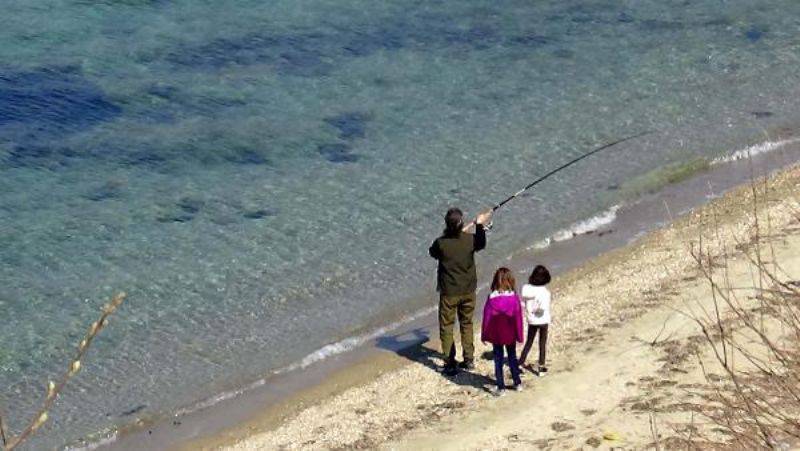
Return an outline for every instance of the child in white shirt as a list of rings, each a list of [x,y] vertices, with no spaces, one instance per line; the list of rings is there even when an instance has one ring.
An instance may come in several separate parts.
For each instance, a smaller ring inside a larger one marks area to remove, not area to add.
[[[523,348],[519,363],[520,367],[524,367],[542,377],[547,373],[546,360],[546,348],[548,333],[548,327],[551,320],[551,294],[546,286],[551,280],[550,274],[546,267],[537,264],[529,278],[529,283],[524,285],[521,292],[523,307],[528,325],[526,342]],[[532,364],[525,366],[525,362],[538,331],[539,337],[538,371],[534,371]]]

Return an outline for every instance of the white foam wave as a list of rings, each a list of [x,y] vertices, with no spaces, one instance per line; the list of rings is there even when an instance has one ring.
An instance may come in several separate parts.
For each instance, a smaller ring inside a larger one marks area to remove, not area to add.
[[[91,451],[97,449],[101,447],[110,445],[117,441],[118,435],[117,431],[113,431],[107,435],[95,441],[89,443],[78,445],[68,445],[63,449],[66,451]]]
[[[316,363],[336,355],[345,353],[380,337],[407,324],[432,313],[436,310],[436,305],[421,310],[387,326],[381,327],[362,335],[347,338],[337,342],[326,345],[309,354],[299,361],[272,372],[270,376],[283,374],[293,371],[304,369]],[[210,407],[223,401],[236,397],[256,388],[267,384],[269,377],[265,377],[238,389],[224,392],[176,412],[174,416],[181,416]]]
[[[558,242],[568,240],[576,236],[585,234],[596,230],[601,227],[609,224],[616,220],[618,210],[623,206],[620,204],[612,207],[590,218],[577,222],[566,228],[558,231],[546,238],[535,243],[527,248],[527,250],[534,250],[543,249],[549,246],[554,242]]]
[[[365,344],[416,320],[436,312],[438,305],[425,308],[405,317],[399,321],[383,327],[378,328],[366,334],[354,337],[350,337],[335,343],[329,344],[309,354],[301,360],[284,368],[275,371],[273,374],[282,374],[297,370],[304,369],[313,364],[336,355],[345,353]],[[481,290],[489,287],[490,283],[483,283],[478,286],[477,290]]]
[[[315,363],[330,357],[350,351],[368,342],[376,339],[402,326],[434,312],[438,307],[435,306],[426,308],[406,317],[399,321],[387,326],[378,328],[364,335],[347,338],[338,342],[327,345],[308,355],[298,362],[275,372],[275,374],[281,374],[292,371],[305,368]]]
[[[418,319],[431,314],[436,311],[437,305],[423,309],[403,318],[395,323],[375,329],[363,335],[347,338],[335,343],[329,344],[309,354],[301,360],[280,369],[271,372],[269,376],[259,379],[249,384],[234,390],[223,392],[185,408],[179,409],[173,413],[173,417],[179,417],[211,407],[221,402],[241,395],[268,383],[269,377],[304,369],[316,363],[336,355],[348,352]],[[115,431],[101,439],[87,444],[66,448],[70,451],[90,451],[105,445],[109,445],[118,439],[118,433]]]
[[[726,163],[748,158],[761,154],[773,151],[789,144],[800,142],[800,138],[792,138],[788,139],[775,141],[767,141],[738,150],[726,156],[717,158],[712,161],[712,164]]]

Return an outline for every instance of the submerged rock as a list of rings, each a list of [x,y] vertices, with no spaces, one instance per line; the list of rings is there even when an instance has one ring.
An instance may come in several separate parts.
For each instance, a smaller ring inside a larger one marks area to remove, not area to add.
[[[84,195],[86,199],[98,202],[119,197],[121,193],[124,183],[117,181],[110,181],[94,188]]]
[[[756,26],[752,26],[751,28],[744,32],[745,37],[751,42],[755,42],[760,40],[766,33],[766,29]]]
[[[359,112],[346,112],[341,114],[324,119],[326,123],[336,128],[339,132],[339,137],[346,140],[365,137],[366,125],[370,117],[365,113]]]
[[[339,163],[352,163],[358,161],[359,156],[350,152],[351,148],[348,145],[340,143],[332,143],[330,144],[322,144],[317,147],[317,151],[330,162]]]
[[[246,211],[243,214],[244,217],[248,219],[261,219],[278,215],[278,210],[273,208],[266,208],[262,209]]]
[[[196,214],[201,209],[204,204],[202,200],[190,198],[191,197],[184,197],[176,204],[183,212],[191,214]]]
[[[128,410],[124,411],[119,415],[123,417],[128,416],[129,416],[133,415],[143,410],[148,406],[145,404],[140,404]]]

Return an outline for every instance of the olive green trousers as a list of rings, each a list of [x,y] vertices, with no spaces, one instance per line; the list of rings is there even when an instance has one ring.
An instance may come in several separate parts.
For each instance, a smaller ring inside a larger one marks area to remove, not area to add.
[[[456,318],[458,318],[462,348],[462,356],[465,361],[474,360],[474,343],[473,316],[476,304],[476,297],[474,293],[452,296],[441,295],[439,303],[439,324],[442,353],[446,356],[447,364],[454,365],[456,354],[453,329]]]

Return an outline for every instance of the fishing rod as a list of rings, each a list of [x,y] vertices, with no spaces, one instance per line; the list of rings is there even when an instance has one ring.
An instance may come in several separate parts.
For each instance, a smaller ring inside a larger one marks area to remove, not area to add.
[[[653,133],[653,131],[646,131],[641,133],[623,138],[596,148],[560,166],[550,171],[544,175],[538,178],[507,198],[492,207],[491,211],[493,212],[499,209],[509,202],[523,193],[557,173],[597,153],[621,143]],[[475,224],[474,220],[464,227],[465,230]]]

